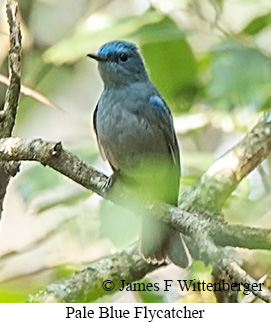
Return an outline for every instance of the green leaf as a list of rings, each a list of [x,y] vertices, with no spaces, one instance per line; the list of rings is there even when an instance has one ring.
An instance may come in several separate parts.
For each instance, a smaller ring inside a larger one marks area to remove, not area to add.
[[[262,108],[266,101],[271,98],[271,87],[270,89],[271,79],[270,60],[260,51],[256,48],[246,46],[233,40],[228,40],[220,43],[212,52],[211,67],[211,76],[207,86],[207,94],[210,99],[220,104],[221,107],[230,108],[235,106],[248,107],[258,110]]]
[[[152,80],[173,110],[174,109],[186,109],[190,107],[198,91],[197,76],[197,63],[191,48],[186,39],[185,33],[178,28],[169,18],[166,17],[157,23],[143,27],[137,33],[141,44],[143,54]]]
[[[271,14],[269,13],[257,17],[248,23],[246,27],[242,30],[242,33],[247,34],[252,36],[255,35],[260,32],[271,24]]]

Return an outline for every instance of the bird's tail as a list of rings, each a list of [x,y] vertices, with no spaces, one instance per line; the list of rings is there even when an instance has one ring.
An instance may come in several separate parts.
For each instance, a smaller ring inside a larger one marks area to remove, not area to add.
[[[141,229],[140,250],[143,256],[148,262],[153,264],[162,263],[165,261],[170,260],[176,265],[182,268],[188,267],[191,257],[183,239],[181,234],[168,226],[168,225],[159,220],[153,219],[153,217],[144,215],[142,218],[141,223]]]

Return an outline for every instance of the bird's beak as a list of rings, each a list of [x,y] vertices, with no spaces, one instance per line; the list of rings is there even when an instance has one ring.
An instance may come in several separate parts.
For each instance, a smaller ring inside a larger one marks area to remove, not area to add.
[[[104,61],[108,60],[107,59],[106,56],[95,54],[89,53],[91,54],[87,54],[87,56],[93,59],[94,59],[99,62]]]

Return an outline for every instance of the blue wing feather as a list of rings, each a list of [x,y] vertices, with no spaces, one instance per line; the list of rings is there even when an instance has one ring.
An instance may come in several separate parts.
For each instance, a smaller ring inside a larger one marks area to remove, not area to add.
[[[162,98],[157,94],[153,94],[150,98],[149,102],[150,102],[153,109],[156,115],[159,119],[159,126],[161,127],[164,134],[172,156],[174,163],[180,165],[180,161],[179,150],[177,140],[174,129],[172,117],[170,111],[168,107]]]

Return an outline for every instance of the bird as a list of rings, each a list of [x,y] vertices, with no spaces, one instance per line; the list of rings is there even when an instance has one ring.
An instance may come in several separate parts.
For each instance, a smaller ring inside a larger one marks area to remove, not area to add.
[[[168,106],[160,93],[151,80],[147,72],[143,58],[137,45],[127,41],[116,40],[106,43],[100,47],[96,53],[86,55],[98,62],[98,68],[104,87],[93,114],[93,123],[101,156],[110,163],[113,173],[111,177],[113,182],[120,181],[135,188],[141,198],[147,197],[152,200],[156,200],[177,206],[181,171],[180,164],[180,154],[176,134],[174,128],[172,115]],[[141,216],[140,242],[139,249],[144,259],[152,264],[159,264],[170,261],[179,267],[186,268],[189,264],[189,253],[181,234],[160,220],[150,215],[145,214]]]

